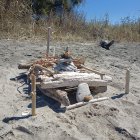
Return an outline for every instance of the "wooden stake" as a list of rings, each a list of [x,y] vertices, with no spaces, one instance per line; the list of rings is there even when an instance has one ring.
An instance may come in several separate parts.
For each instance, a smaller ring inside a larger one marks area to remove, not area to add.
[[[32,116],[35,116],[36,114],[36,77],[33,73],[31,76],[31,80],[32,84],[31,86],[32,94],[31,93],[32,97]]]
[[[129,88],[130,76],[130,72],[127,68],[126,72],[125,83],[125,93],[128,94],[129,92]]]
[[[35,116],[36,114],[36,93],[32,92],[32,116]]]
[[[49,52],[50,42],[50,35],[51,27],[48,27],[48,31],[47,40],[47,56],[49,56]]]

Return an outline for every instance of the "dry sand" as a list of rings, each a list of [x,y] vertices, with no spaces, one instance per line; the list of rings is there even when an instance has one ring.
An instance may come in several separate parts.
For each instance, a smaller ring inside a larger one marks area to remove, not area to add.
[[[37,100],[37,116],[34,117],[30,116],[24,117],[21,115],[23,111],[31,111],[31,98],[29,94],[30,90],[24,77],[20,79],[21,78],[16,77],[25,72],[24,70],[18,70],[17,64],[25,61],[26,62],[30,60],[40,58],[46,50],[45,43],[42,42],[38,43],[33,43],[26,41],[0,40],[0,111],[0,139],[9,140],[28,140],[32,139],[39,140],[37,139],[46,140],[100,140],[140,140],[140,43],[124,43],[120,44],[116,43],[112,46],[110,50],[106,50],[98,46],[97,43],[61,43],[60,45],[57,43],[51,44],[51,53],[55,45],[56,47],[56,51],[59,55],[63,50],[63,48],[69,46],[74,56],[86,56],[86,65],[92,68],[95,68],[105,73],[113,78],[113,82],[109,84],[107,92],[98,94],[95,97],[111,96],[117,94],[122,94],[114,100],[109,100],[94,104],[87,105],[64,113],[56,108],[60,105],[55,101],[38,93]],[[131,73],[130,92],[129,94],[123,96],[124,90],[125,68],[129,68]]]

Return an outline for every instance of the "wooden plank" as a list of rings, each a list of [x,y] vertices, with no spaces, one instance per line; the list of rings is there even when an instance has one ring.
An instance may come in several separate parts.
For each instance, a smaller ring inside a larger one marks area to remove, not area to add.
[[[81,83],[87,83],[89,86],[90,87],[106,86],[107,86],[107,84],[108,82],[103,80],[93,79],[88,79],[90,80],[86,79],[86,80],[81,79],[77,80],[79,79],[73,79],[71,80],[61,80],[53,81],[45,82],[41,82],[41,88],[45,89],[49,88],[53,88],[66,87],[73,87],[77,86]]]
[[[112,78],[108,76],[105,75],[104,78],[104,80],[101,80],[100,75],[98,75],[94,73],[87,73],[71,72],[64,72],[60,74],[54,74],[53,77],[50,77],[45,75],[41,75],[37,78],[41,79],[42,83],[41,81],[41,88],[45,89],[46,88],[51,88],[68,87],[73,87],[77,86],[81,83],[86,83],[91,87],[107,86],[107,83],[111,82]]]
[[[65,73],[58,74],[54,74],[54,78],[43,75],[42,74],[39,78],[42,80],[41,84],[41,88],[45,89],[46,88],[51,88],[68,87],[73,87],[77,86],[81,83],[86,83],[91,87],[107,86],[107,83],[111,81],[112,79],[111,77],[107,76],[104,77],[104,80],[101,80],[100,76],[96,74],[92,73],[87,73],[71,72],[63,72]]]
[[[78,80],[83,79],[89,79],[87,80],[92,79],[92,80],[96,79],[101,80],[100,75],[93,73],[88,73],[74,72],[62,72],[64,73],[56,74],[53,75],[54,79],[53,81],[55,81],[55,79],[61,79],[65,80],[76,79],[74,80],[80,79]],[[42,80],[42,81],[46,82],[44,81],[48,81],[49,77],[48,77],[45,75],[41,75],[40,77]],[[108,76],[105,75],[104,77],[104,81],[111,82],[112,80],[112,78]]]

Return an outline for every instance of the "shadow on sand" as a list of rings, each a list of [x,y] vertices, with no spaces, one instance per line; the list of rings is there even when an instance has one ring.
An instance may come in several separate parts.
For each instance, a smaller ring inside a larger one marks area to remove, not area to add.
[[[111,97],[112,100],[113,98],[113,100],[121,98],[125,95],[128,95],[125,93],[120,93],[122,94],[118,94],[116,95]]]
[[[61,104],[55,100],[41,93],[41,92],[37,87],[36,92],[37,95],[36,100],[36,108],[38,108],[42,107],[47,106],[57,113],[62,112],[64,113],[66,111],[65,108],[66,107],[61,108]],[[14,78],[12,78],[9,80],[17,81],[24,84],[22,84],[22,85],[17,88],[17,91],[21,94],[25,94],[29,96],[29,98],[31,98],[30,91],[31,93],[31,88],[30,81],[27,81],[27,75],[24,73],[20,73],[20,75]],[[3,122],[8,123],[9,121],[16,120],[25,119],[30,117],[32,115],[29,115],[25,117],[7,117],[3,119]],[[126,93],[122,93],[111,97],[112,100],[118,99],[124,97],[122,96],[126,95]],[[72,99],[71,98],[73,97],[69,97],[70,100],[74,102],[71,102],[72,105],[75,101],[76,99],[74,99],[75,97]],[[32,107],[32,103],[31,103],[26,107],[30,108]],[[22,93],[20,90],[18,89],[22,89]],[[69,94],[67,95],[71,95],[73,94]],[[27,96],[26,97],[27,99]]]
[[[47,106],[53,110],[54,111],[58,113],[60,112],[64,112],[64,109],[61,109],[61,104],[55,100],[47,96],[45,96],[37,87],[36,92],[37,96],[36,97],[36,108],[38,108],[42,107]],[[14,77],[16,78],[10,78],[10,80],[15,81],[22,83],[22,85],[17,88],[17,90],[20,94],[25,95],[26,95],[25,98],[31,98],[31,94],[30,96],[31,90],[31,86],[30,81],[26,80],[28,79],[26,73],[20,73],[19,76]],[[32,103],[31,103],[26,107],[31,108]],[[28,96],[30,97],[27,97]]]

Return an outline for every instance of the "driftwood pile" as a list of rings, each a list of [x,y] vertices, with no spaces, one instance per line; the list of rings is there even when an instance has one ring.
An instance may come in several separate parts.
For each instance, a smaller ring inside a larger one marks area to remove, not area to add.
[[[104,74],[96,70],[93,70],[84,66],[84,64],[85,60],[82,58],[78,58],[72,59],[73,64],[77,67],[77,71],[75,72],[61,71],[63,72],[55,71],[54,72],[53,66],[58,64],[61,58],[59,57],[54,57],[48,56],[50,57],[43,58],[27,64],[19,64],[18,68],[21,69],[27,69],[27,74],[29,79],[31,80],[31,75],[34,74],[36,78],[36,84],[37,86],[43,93],[44,94],[56,100],[66,106],[70,106],[70,102],[68,96],[68,92],[66,91],[71,90],[77,88],[80,83],[87,83],[90,89],[91,90],[95,92],[103,92],[107,90],[107,83],[111,81],[111,77],[107,76]]]

